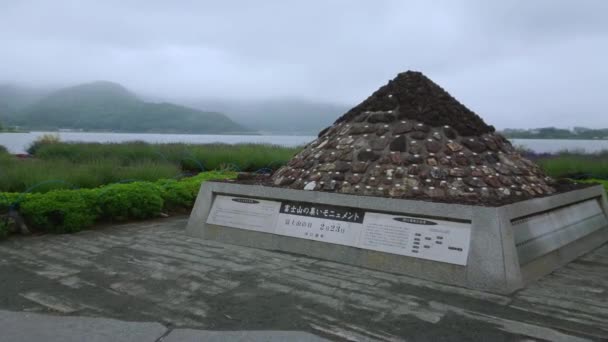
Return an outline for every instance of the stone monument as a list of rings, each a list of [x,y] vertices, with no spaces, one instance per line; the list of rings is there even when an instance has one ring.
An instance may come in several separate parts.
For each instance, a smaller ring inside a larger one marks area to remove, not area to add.
[[[502,293],[509,293],[546,274],[608,240],[608,207],[603,187],[559,182],[547,177],[537,165],[521,156],[508,141],[480,118],[419,72],[408,71],[399,75],[324,130],[286,165],[267,178],[260,177],[244,181],[203,183],[186,231],[191,235],[233,244],[295,253],[452,284]]]

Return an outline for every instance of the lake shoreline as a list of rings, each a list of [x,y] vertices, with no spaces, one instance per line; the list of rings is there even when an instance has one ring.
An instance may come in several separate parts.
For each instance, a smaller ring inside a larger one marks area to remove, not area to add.
[[[0,145],[5,146],[11,154],[24,154],[31,143],[41,136],[47,134],[58,135],[61,141],[68,142],[122,143],[133,141],[141,141],[154,144],[173,143],[199,144],[220,143],[233,144],[248,143],[271,144],[288,147],[302,146],[316,139],[317,135],[271,135],[267,134],[257,135],[216,135],[210,134],[126,133],[78,132],[55,132],[34,131],[26,133],[22,132],[0,133]],[[589,153],[593,153],[608,149],[608,140],[593,140],[571,139],[558,140],[546,139],[510,139],[514,146],[531,150],[537,153],[556,153],[566,150]]]

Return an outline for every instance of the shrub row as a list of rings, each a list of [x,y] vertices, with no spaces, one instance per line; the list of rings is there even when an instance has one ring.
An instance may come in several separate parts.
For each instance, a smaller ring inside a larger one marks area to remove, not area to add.
[[[202,182],[213,179],[233,178],[236,174],[232,172],[206,172],[198,175],[180,180],[170,179],[165,179],[154,182],[136,182],[121,184],[112,184],[93,189],[56,190],[45,193],[0,193],[0,212],[6,212],[10,205],[16,206],[30,228],[37,231],[57,233],[67,233],[76,232],[91,226],[94,222],[135,220],[158,217],[162,212],[172,212],[191,209]],[[0,226],[0,238],[6,229]]]
[[[5,220],[0,220],[0,240],[1,240],[7,236],[8,236],[8,226]]]

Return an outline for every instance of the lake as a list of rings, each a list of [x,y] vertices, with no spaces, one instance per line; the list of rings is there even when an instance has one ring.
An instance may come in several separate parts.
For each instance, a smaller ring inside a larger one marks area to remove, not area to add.
[[[284,146],[296,146],[305,144],[317,137],[311,136],[292,136],[270,135],[207,135],[185,134],[161,134],[127,133],[102,133],[80,132],[31,132],[29,133],[0,133],[0,145],[4,146],[12,153],[24,153],[28,146],[41,135],[48,134],[59,134],[61,141],[102,142],[110,142],[143,141],[151,143],[192,143],[196,144],[213,143],[217,142],[230,144],[241,143],[266,143]]]
[[[276,135],[205,135],[183,134],[150,134],[128,133],[100,133],[78,132],[58,132],[62,141],[103,142],[121,142],[138,140],[153,143],[174,143],[178,142],[187,143],[212,143],[216,142],[232,144],[239,143],[266,143],[287,146],[295,146],[302,145],[316,138],[315,136],[298,136],[292,135],[288,136]],[[517,146],[523,146],[539,153],[553,153],[562,150],[583,150],[587,152],[595,152],[608,149],[608,140],[568,140],[522,139],[511,139],[512,143]],[[24,153],[28,146],[38,137],[52,132],[31,132],[29,133],[0,133],[0,145],[4,146],[12,153]]]

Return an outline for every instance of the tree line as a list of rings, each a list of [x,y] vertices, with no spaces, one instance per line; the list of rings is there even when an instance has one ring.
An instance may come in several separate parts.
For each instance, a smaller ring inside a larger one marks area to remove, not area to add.
[[[567,129],[552,127],[544,127],[546,128],[524,129],[506,129],[500,132],[508,138],[525,139],[586,139],[590,140],[595,139],[608,139],[608,128],[594,129],[583,127],[575,127],[571,129]]]

